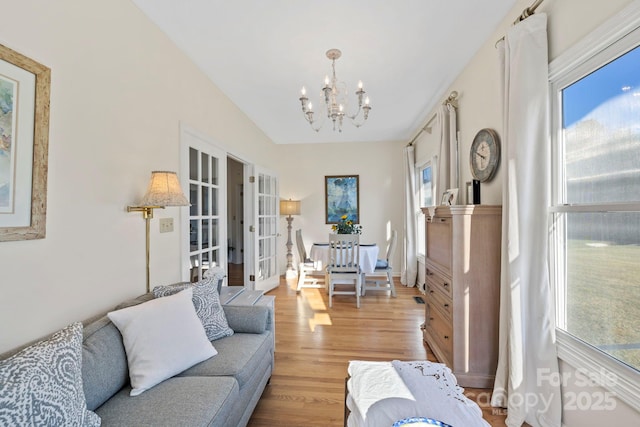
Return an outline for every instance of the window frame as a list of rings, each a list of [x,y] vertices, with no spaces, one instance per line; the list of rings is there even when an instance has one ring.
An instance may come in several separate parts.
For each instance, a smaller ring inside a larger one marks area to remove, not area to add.
[[[429,167],[431,168],[431,178],[432,204],[437,206],[437,201],[435,197],[436,184],[435,180],[436,166],[436,157],[425,161],[416,162],[415,167],[415,174],[417,193],[417,211],[415,211],[417,228],[417,250],[416,252],[418,261],[424,262],[425,256],[425,236],[426,238],[424,227],[425,219],[424,214],[421,209],[423,200],[423,189],[422,176],[423,170]]]
[[[640,203],[581,204],[577,205],[564,204],[564,177],[561,165],[563,145],[562,132],[562,90],[576,81],[621,56],[640,45],[640,4],[635,1],[549,64],[552,159],[552,206],[548,209],[552,223],[550,241],[550,255],[551,281],[557,316],[563,316],[565,306],[563,280],[565,276],[564,265],[559,261],[565,257],[564,248],[560,245],[564,230],[563,221],[555,218],[561,218],[563,213],[588,212],[640,212]],[[600,375],[613,375],[616,380],[599,386],[615,393],[618,398],[636,410],[640,410],[640,372],[573,336],[562,329],[556,328],[557,346],[558,357],[577,369]]]

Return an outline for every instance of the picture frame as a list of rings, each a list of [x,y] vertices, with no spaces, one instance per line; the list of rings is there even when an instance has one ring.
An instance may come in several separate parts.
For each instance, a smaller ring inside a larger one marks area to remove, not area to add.
[[[354,223],[359,223],[360,219],[359,212],[359,175],[333,175],[329,176],[325,176],[325,218],[326,224],[337,224],[343,215],[347,215]]]
[[[0,43],[0,241],[13,241],[45,238],[46,230],[47,182],[48,160],[50,91],[51,69],[5,46]]]
[[[455,189],[447,189],[443,194],[441,200],[441,205],[450,206],[455,205],[457,204],[458,188],[453,188]]]

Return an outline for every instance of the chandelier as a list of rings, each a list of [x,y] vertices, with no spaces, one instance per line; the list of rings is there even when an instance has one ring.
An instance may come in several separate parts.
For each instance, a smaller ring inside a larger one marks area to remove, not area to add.
[[[318,124],[314,118],[313,106],[306,95],[306,88],[302,87],[300,100],[305,118],[312,128],[317,132],[321,129],[327,119],[331,119],[333,123],[333,130],[342,132],[342,125],[345,117],[351,120],[354,126],[358,127],[362,126],[367,119],[371,108],[369,101],[369,96],[365,97],[366,93],[363,88],[363,82],[359,81],[356,93],[358,102],[356,111],[352,114],[348,114],[348,94],[346,84],[337,80],[335,69],[335,61],[342,56],[340,49],[331,49],[326,52],[326,56],[332,61],[332,78],[325,76],[324,84],[321,95],[324,99],[324,103],[320,101],[321,107],[321,117],[324,117]]]

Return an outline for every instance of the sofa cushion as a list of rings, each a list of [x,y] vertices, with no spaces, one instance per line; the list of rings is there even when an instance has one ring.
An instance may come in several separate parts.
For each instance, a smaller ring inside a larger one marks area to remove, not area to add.
[[[217,354],[216,350],[208,340],[192,304],[192,289],[187,289],[174,295],[150,301],[134,306],[108,313],[109,318],[121,332],[126,353],[132,390],[130,396],[137,396],[162,381],[175,375],[192,366]]]
[[[223,309],[222,308],[218,292],[213,277],[206,277],[200,281],[195,283],[180,283],[164,286],[158,286],[153,289],[153,293],[155,298],[165,297],[190,288],[193,290],[193,297],[192,301],[198,317],[202,323],[208,338],[212,341],[224,337],[232,335],[234,332],[229,326]]]
[[[217,356],[195,365],[178,375],[181,376],[234,376],[242,389],[251,376],[260,371],[259,366],[266,360],[270,365],[272,358],[272,333],[256,334],[245,334],[237,333],[232,336],[217,340],[215,344],[218,351]]]
[[[88,408],[93,411],[128,383],[129,377],[126,355],[120,332],[107,316],[103,317],[85,326],[84,333],[82,364],[82,372],[83,386]]]
[[[269,319],[270,309],[265,306],[236,306],[228,305],[223,307],[230,326],[236,333],[247,333],[262,334],[267,328]]]
[[[233,406],[233,402],[238,399],[239,392],[237,383],[232,377],[174,377],[163,382],[136,397],[130,397],[130,387],[126,387],[110,399],[96,411],[102,419],[105,426],[225,426]]]
[[[82,356],[82,331],[83,327],[81,323],[74,323],[55,333],[51,337],[30,346],[9,358],[0,362],[0,425],[54,425],[77,426],[100,426],[100,420],[96,414],[87,410],[86,406],[81,374]]]

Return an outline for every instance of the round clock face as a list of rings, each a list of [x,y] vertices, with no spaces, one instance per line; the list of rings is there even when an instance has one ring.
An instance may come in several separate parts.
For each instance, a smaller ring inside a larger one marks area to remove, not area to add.
[[[500,153],[499,139],[497,134],[492,129],[482,129],[476,135],[472,143],[470,151],[470,165],[472,174],[475,179],[484,182],[488,181],[493,177],[499,163]]]

